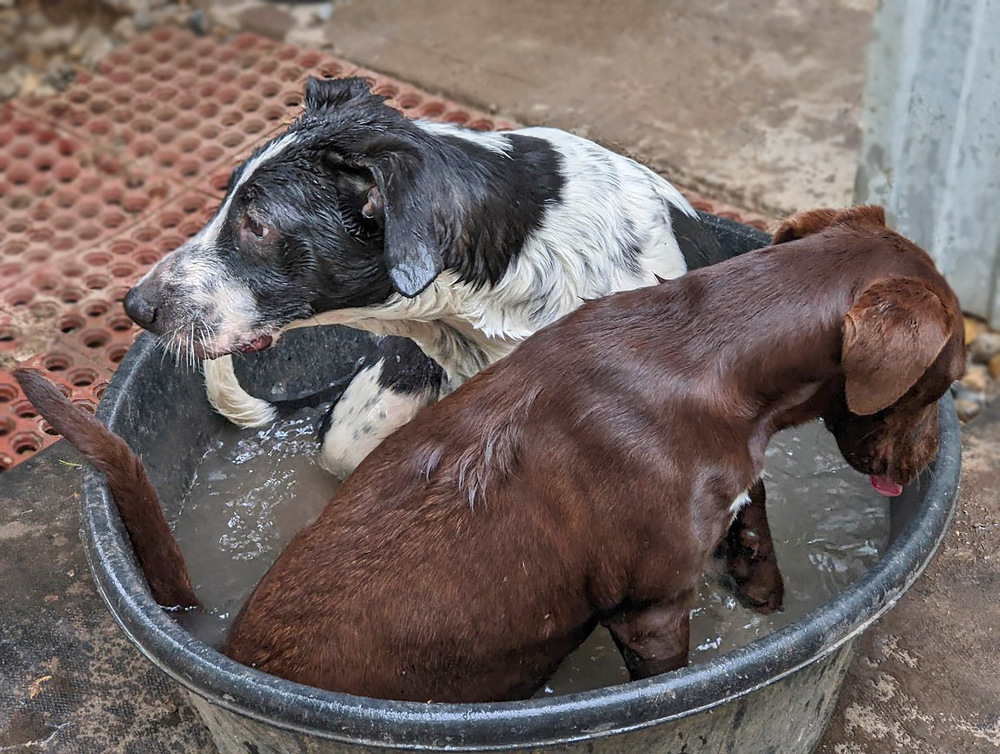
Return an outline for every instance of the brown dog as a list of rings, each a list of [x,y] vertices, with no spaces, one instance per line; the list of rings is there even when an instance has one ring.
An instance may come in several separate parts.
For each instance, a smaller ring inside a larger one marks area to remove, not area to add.
[[[775,245],[656,286],[593,301],[526,341],[519,349],[385,440],[343,485],[315,523],[297,535],[255,590],[233,627],[224,652],[236,660],[269,673],[322,688],[393,699],[456,701],[508,700],[531,694],[600,621],[610,629],[634,679],[674,669],[687,663],[689,606],[699,577],[763,465],[768,439],[782,428],[823,416],[848,461],[888,494],[897,494],[937,453],[937,401],[964,369],[963,323],[957,300],[924,252],[886,227],[880,208],[798,214],[778,229]],[[37,375],[17,375],[41,414],[105,472],[155,596],[162,604],[193,603],[185,572],[139,462],[93,418],[72,406]]]

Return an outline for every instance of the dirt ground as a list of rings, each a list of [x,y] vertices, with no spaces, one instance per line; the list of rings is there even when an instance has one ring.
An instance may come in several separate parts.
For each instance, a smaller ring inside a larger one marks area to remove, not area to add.
[[[93,14],[109,34],[126,35],[168,5],[174,18],[209,29],[242,28],[297,44],[319,47],[462,102],[482,106],[523,122],[560,126],[634,154],[680,184],[743,207],[776,216],[804,207],[850,203],[860,134],[858,126],[870,23],[876,0],[718,0],[694,3],[679,0],[587,1],[468,0],[341,0],[331,3],[264,5],[243,0],[193,1],[182,3],[111,3],[119,10]],[[825,754],[881,754],[891,752],[991,752],[1000,750],[1000,658],[996,650],[1000,605],[1000,401],[966,430],[960,509],[951,533],[929,570],[904,600],[864,638],[821,751]]]
[[[848,674],[833,722],[819,751],[823,754],[886,754],[894,752],[997,752],[1000,748],[1000,655],[996,649],[1000,632],[1000,403],[993,403],[984,416],[964,431],[961,502],[952,529],[929,568],[905,598],[872,630],[863,637],[859,655]]]

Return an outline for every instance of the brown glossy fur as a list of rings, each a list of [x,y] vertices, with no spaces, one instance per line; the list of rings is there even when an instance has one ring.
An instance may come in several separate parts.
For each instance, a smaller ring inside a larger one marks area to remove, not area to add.
[[[106,477],[110,490],[121,491],[114,499],[132,541],[136,555],[158,604],[168,607],[192,607],[198,604],[192,588],[186,566],[161,509],[157,495],[137,455],[118,437],[108,431],[93,415],[75,406],[51,383],[37,371],[16,370],[15,375],[26,395],[38,411],[56,430],[73,444]]]
[[[686,664],[689,604],[699,576],[729,527],[731,502],[761,475],[768,438],[781,428],[823,415],[850,461],[865,473],[884,473],[905,484],[936,452],[936,401],[964,368],[962,319],[954,296],[925,253],[883,226],[880,210],[861,209],[796,216],[778,231],[779,244],[656,286],[595,300],[529,339],[518,350],[418,416],[375,450],[340,489],[315,523],[297,535],[258,586],[231,630],[225,652],[242,663],[313,686],[371,696],[416,700],[483,701],[530,695],[599,621],[610,628],[634,678],[663,672]],[[117,500],[132,493],[127,485],[113,488]],[[38,408],[56,427],[51,406]]]

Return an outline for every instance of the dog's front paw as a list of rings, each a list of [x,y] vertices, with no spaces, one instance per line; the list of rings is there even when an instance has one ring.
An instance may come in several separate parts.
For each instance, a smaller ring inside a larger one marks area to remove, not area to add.
[[[736,597],[743,605],[761,614],[768,614],[781,611],[783,606],[784,583],[775,558],[767,560],[745,560],[741,559],[727,561],[727,567],[735,582],[734,591]]]
[[[751,503],[741,510],[732,524],[722,545],[727,572],[734,582],[734,593],[743,605],[761,614],[768,614],[783,609],[784,586],[765,513],[763,485],[758,483],[751,494]]]

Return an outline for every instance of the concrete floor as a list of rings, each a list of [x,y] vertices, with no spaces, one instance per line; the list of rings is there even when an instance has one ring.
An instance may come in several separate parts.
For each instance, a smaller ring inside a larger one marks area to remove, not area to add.
[[[823,754],[888,754],[892,752],[995,752],[1000,750],[1000,655],[995,648],[1000,637],[1000,401],[964,431],[961,496],[958,513],[945,542],[921,579],[890,613],[863,638],[859,655],[848,674],[833,721],[819,752]]]
[[[211,13],[219,20],[302,45],[329,44],[338,55],[459,101],[494,109],[521,122],[562,127],[634,155],[680,184],[735,205],[776,216],[817,205],[841,205],[850,202],[860,137],[858,121],[873,0],[717,0],[693,3],[680,0],[634,0],[627,2],[548,0],[543,4],[522,0],[451,2],[447,0],[372,0],[334,3],[330,19],[319,23],[314,6],[266,6],[244,0],[213,0]]]

